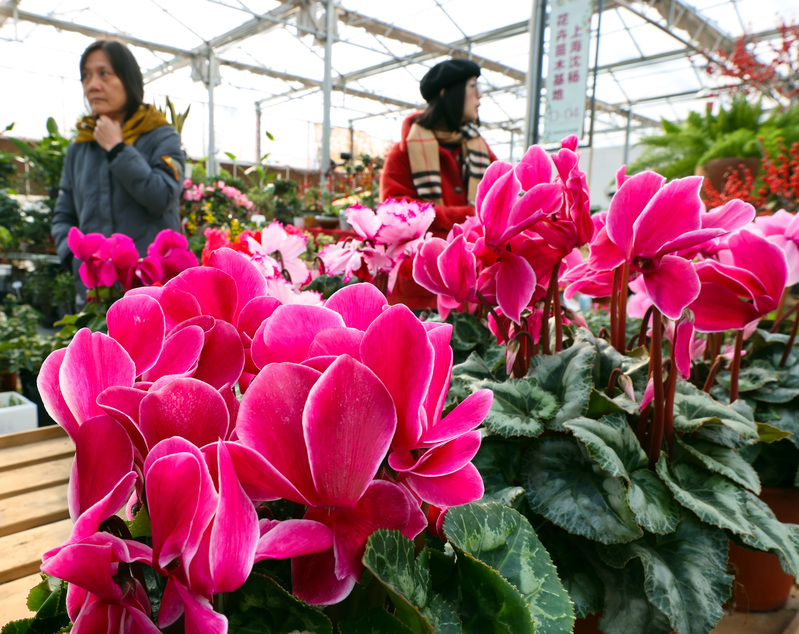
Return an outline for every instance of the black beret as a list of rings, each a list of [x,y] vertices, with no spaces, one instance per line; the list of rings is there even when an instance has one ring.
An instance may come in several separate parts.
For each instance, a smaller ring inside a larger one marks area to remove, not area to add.
[[[420,91],[425,101],[429,102],[443,89],[481,74],[480,68],[475,62],[465,59],[457,58],[441,62],[432,67],[425,75],[420,82]]]

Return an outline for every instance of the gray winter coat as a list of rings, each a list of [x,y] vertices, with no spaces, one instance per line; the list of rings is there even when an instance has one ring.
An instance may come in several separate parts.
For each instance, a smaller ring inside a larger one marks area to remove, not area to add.
[[[145,256],[147,248],[159,232],[165,228],[180,231],[180,217],[179,210],[184,158],[179,136],[174,127],[166,125],[147,132],[137,139],[133,146],[126,145],[109,164],[105,151],[94,141],[70,145],[67,152],[52,224],[52,231],[59,259],[68,267],[72,264],[73,256],[67,243],[67,236],[71,227],[76,226],[84,233],[97,232],[109,236],[113,233],[123,233],[133,239],[140,256]],[[176,180],[174,170],[162,159],[169,155],[181,178]]]

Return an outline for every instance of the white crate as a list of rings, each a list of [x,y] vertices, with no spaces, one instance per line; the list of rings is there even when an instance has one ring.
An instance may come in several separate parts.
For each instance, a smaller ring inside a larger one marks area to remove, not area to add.
[[[18,392],[11,391],[9,392],[0,392],[0,435],[29,430],[37,428],[38,424],[38,416],[37,407],[35,404]],[[13,405],[9,405],[10,402],[17,403]]]

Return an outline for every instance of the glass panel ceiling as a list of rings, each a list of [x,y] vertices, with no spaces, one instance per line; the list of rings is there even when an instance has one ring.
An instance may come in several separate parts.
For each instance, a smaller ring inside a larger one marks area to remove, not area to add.
[[[162,106],[168,95],[179,111],[192,107],[182,136],[188,153],[195,158],[208,155],[208,89],[192,77],[190,57],[204,56],[210,43],[218,59],[221,84],[214,90],[216,156],[229,152],[246,162],[256,160],[258,151],[270,154],[269,161],[310,169],[317,167],[323,110],[324,44],[313,32],[325,27],[324,5],[314,0],[147,0],[124,4],[98,0],[0,0],[0,127],[15,122],[15,135],[33,138],[43,135],[46,117],[53,116],[63,130],[70,130],[85,108],[78,76],[80,52],[96,37],[106,33],[128,40],[145,76],[145,100]],[[423,105],[417,84],[429,67],[447,57],[447,51],[469,53],[483,62],[486,90],[479,109],[485,137],[501,159],[521,157],[526,100],[524,80],[529,60],[530,39],[527,24],[533,9],[533,0],[492,0],[476,12],[473,0],[404,0],[400,2],[338,0],[337,38],[333,47],[332,125],[369,138],[376,153],[398,138],[403,117]],[[599,27],[594,147],[624,145],[627,118],[620,113],[632,111],[631,144],[642,134],[651,132],[661,117],[680,120],[691,110],[702,110],[716,84],[704,71],[710,33],[729,43],[742,34],[772,34],[781,22],[799,22],[799,3],[794,0],[596,0],[603,10],[592,18],[592,49],[588,57],[593,68]],[[587,98],[591,98],[592,77],[589,73]],[[263,133],[268,130],[276,139],[268,142]],[[587,132],[580,141],[589,144]]]

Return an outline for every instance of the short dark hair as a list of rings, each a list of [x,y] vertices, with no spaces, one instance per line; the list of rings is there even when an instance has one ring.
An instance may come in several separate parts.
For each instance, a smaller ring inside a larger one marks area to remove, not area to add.
[[[443,89],[443,93],[433,96],[424,112],[414,121],[427,129],[442,128],[451,131],[457,131],[462,127],[462,123],[467,79]]]
[[[133,55],[125,45],[115,40],[97,40],[87,47],[80,58],[80,71],[82,77],[89,55],[98,50],[103,50],[107,55],[114,71],[122,83],[125,90],[127,99],[126,108],[126,120],[132,116],[143,102],[143,79],[140,68]]]

